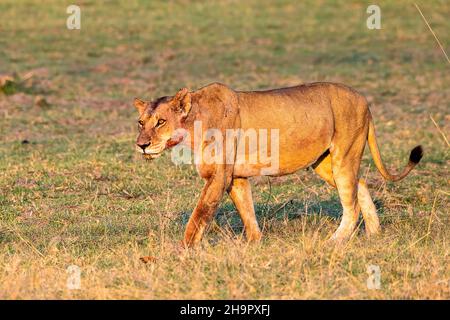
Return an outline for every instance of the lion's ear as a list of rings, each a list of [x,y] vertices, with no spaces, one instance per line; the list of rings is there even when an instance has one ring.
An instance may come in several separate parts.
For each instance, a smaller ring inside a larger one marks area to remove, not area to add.
[[[143,101],[137,98],[135,98],[134,101],[134,105],[138,111],[140,113],[138,114],[142,114],[145,110],[146,106],[146,103]]]
[[[181,88],[174,97],[173,102],[174,100],[174,106],[173,106],[175,111],[183,114],[183,116],[187,116],[191,108],[191,95],[188,89],[186,88]]]

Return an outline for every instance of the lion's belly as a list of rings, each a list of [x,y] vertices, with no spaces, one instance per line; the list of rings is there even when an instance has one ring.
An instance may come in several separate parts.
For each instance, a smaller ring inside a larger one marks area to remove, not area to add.
[[[332,135],[327,133],[320,135],[313,135],[306,139],[299,139],[294,135],[289,137],[285,137],[281,132],[279,142],[279,152],[272,152],[272,148],[275,149],[277,145],[272,145],[267,152],[258,148],[252,152],[245,152],[245,157],[241,156],[242,161],[237,161],[234,166],[234,176],[244,177],[259,176],[263,175],[272,176],[278,176],[292,173],[300,169],[308,167],[316,161],[330,146]],[[237,156],[239,159],[239,151]]]

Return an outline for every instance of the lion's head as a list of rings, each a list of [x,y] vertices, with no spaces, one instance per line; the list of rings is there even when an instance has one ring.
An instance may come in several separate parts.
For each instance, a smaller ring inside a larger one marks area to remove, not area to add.
[[[139,112],[138,126],[139,132],[136,143],[136,147],[137,151],[143,154],[146,159],[153,159],[161,155],[164,150],[181,142],[182,138],[179,133],[178,129],[182,128],[182,123],[189,113],[191,106],[191,95],[187,88],[182,88],[174,97],[162,97],[150,102],[146,102],[136,98],[134,104]]]

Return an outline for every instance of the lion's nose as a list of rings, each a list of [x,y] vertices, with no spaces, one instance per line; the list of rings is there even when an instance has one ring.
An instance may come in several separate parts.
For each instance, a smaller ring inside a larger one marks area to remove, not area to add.
[[[150,147],[150,143],[146,143],[142,144],[138,144],[139,147],[143,150],[145,150],[149,145]]]

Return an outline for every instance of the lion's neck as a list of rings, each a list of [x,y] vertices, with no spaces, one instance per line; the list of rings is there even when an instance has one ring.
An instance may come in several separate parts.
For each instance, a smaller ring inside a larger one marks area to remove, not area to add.
[[[191,109],[188,115],[185,120],[181,123],[181,128],[187,131],[189,134],[190,139],[184,139],[186,140],[182,142],[193,150],[194,148],[194,142],[192,138],[194,137],[195,131],[195,125],[196,121],[202,121],[200,118],[199,106],[198,103],[193,101],[192,104]]]

